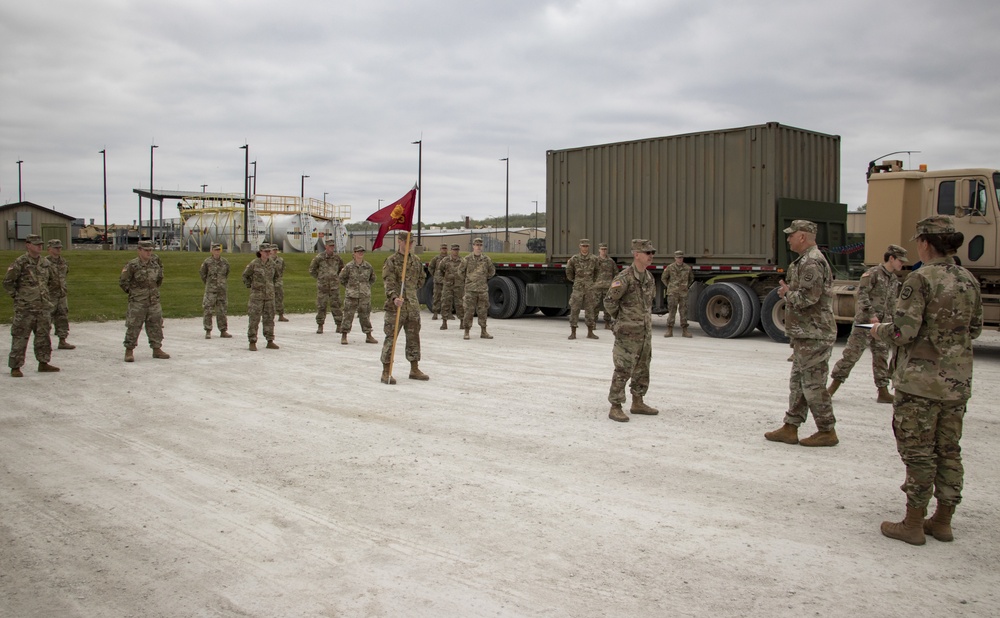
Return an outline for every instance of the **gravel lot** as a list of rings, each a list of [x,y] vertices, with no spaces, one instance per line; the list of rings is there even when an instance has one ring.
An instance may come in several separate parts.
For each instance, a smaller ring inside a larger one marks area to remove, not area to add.
[[[1000,528],[994,519],[1000,511],[1000,414],[1000,333],[985,332],[977,347],[974,389],[965,428],[966,498],[954,517],[956,541],[915,547],[880,536],[879,522],[903,516],[902,471],[891,434],[891,406],[876,404],[867,354],[834,399],[841,445],[820,450],[765,442],[761,434],[780,425],[787,402],[788,349],[759,334],[735,341],[706,338],[694,324],[695,339],[662,339],[665,320],[655,317],[653,383],[646,400],[662,413],[620,425],[607,419],[613,336],[567,341],[567,319],[535,317],[489,323],[495,339],[463,341],[459,329],[444,331],[425,313],[421,367],[432,380],[411,382],[399,348],[395,387],[378,383],[380,345],[365,345],[357,325],[346,347],[335,334],[316,335],[311,315],[295,315],[277,327],[280,350],[246,351],[245,316],[230,318],[234,339],[204,341],[199,319],[166,320],[165,362],[140,345],[134,365],[122,363],[123,323],[71,324],[76,351],[56,352],[59,375],[38,374],[29,362],[24,379],[0,378],[0,614],[7,616],[387,616],[1000,616]],[[381,314],[374,316],[380,342]]]

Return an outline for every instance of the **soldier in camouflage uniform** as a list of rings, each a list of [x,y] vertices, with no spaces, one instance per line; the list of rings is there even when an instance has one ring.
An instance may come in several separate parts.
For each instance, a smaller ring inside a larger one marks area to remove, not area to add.
[[[579,246],[580,252],[571,257],[567,263],[565,271],[567,280],[573,283],[572,291],[570,299],[570,309],[569,320],[571,328],[571,334],[568,339],[576,339],[576,333],[580,310],[584,308],[586,324],[588,328],[588,338],[599,339],[593,330],[596,325],[596,301],[593,290],[596,281],[598,266],[598,257],[590,253],[590,239],[581,239]]]
[[[148,342],[153,351],[153,358],[168,359],[169,355],[162,350],[163,330],[163,320],[159,289],[163,280],[163,270],[159,258],[154,254],[152,241],[145,240],[138,243],[137,257],[128,262],[121,272],[119,280],[120,287],[128,296],[128,307],[126,321],[126,332],[124,341],[125,353],[125,362],[134,362],[133,350],[136,346],[139,333],[145,326]]]
[[[211,256],[205,259],[200,266],[200,276],[205,286],[203,298],[203,324],[206,339],[210,339],[214,314],[222,338],[232,338],[228,331],[227,311],[228,303],[228,295],[227,284],[230,271],[230,266],[227,260],[221,256],[222,248],[221,243],[211,243]]]
[[[345,288],[343,319],[341,323],[342,344],[348,345],[348,334],[351,330],[356,312],[362,329],[366,337],[365,343],[377,344],[379,342],[371,335],[373,328],[370,320],[371,310],[371,288],[376,280],[373,267],[364,259],[365,249],[362,245],[353,247],[353,260],[344,267],[339,276],[341,283]]]
[[[274,330],[275,318],[274,295],[274,284],[276,276],[273,263],[270,259],[270,247],[269,243],[263,243],[257,253],[258,257],[250,262],[242,273],[242,280],[245,286],[251,290],[248,301],[248,338],[250,351],[257,351],[258,327],[263,320],[263,334],[267,342],[266,349],[280,349],[274,342],[275,335]]]
[[[613,280],[604,298],[604,305],[614,320],[615,343],[613,350],[614,370],[609,395],[610,409],[609,418],[619,422],[627,422],[630,418],[622,411],[622,405],[625,401],[625,386],[629,380],[633,403],[630,409],[631,414],[656,415],[658,410],[645,404],[643,400],[649,385],[651,354],[651,333],[652,329],[651,310],[655,287],[655,280],[647,270],[653,259],[655,249],[649,240],[635,238],[632,242],[633,264],[621,271]]]
[[[48,254],[45,258],[48,262],[55,275],[51,281],[49,292],[50,301],[53,305],[51,317],[55,332],[59,341],[57,348],[61,350],[71,350],[77,347],[67,342],[69,329],[68,314],[67,286],[68,264],[61,254],[63,246],[59,239],[48,240]]]
[[[964,479],[960,442],[967,402],[970,397],[973,372],[972,340],[982,333],[983,313],[980,286],[972,274],[954,262],[953,255],[965,240],[961,232],[956,233],[950,216],[932,216],[917,223],[915,238],[922,266],[908,276],[901,288],[891,323],[877,324],[872,329],[872,337],[895,347],[893,379],[895,390],[893,429],[899,454],[905,467],[905,480],[901,488],[907,495],[906,514],[902,523],[883,522],[880,529],[884,535],[916,545],[925,543],[925,533],[945,542],[953,540],[951,521],[956,506],[961,502]],[[923,518],[932,493],[937,499],[936,513],[928,520]]]
[[[464,324],[464,293],[463,282],[459,274],[462,264],[462,259],[459,255],[460,248],[459,244],[452,244],[450,254],[438,262],[434,275],[436,283],[439,279],[442,283],[440,312],[442,323],[440,330],[447,330],[447,320],[452,319],[460,319]]]
[[[275,311],[280,322],[287,322],[290,320],[284,316],[284,299],[283,276],[285,269],[285,260],[280,256],[277,244],[271,242],[270,256],[270,260],[273,264],[275,271]]]
[[[614,278],[618,273],[618,268],[614,259],[608,256],[608,245],[602,242],[599,246],[598,264],[596,272],[596,279],[593,292],[596,303],[595,315],[595,319],[599,319],[601,309],[604,313],[604,326],[606,330],[611,330],[612,320],[603,302],[604,297]]]
[[[889,246],[884,254],[884,262],[867,270],[861,277],[856,299],[855,324],[870,324],[875,317],[879,321],[889,319],[893,314],[900,284],[897,274],[907,261],[907,250],[895,244]],[[846,343],[842,358],[835,365],[831,375],[832,381],[827,390],[831,397],[848,378],[853,367],[863,354],[866,347],[871,347],[873,373],[878,403],[893,403],[893,396],[888,392],[889,376],[888,364],[889,358],[889,346],[871,338],[869,328],[854,327]]]
[[[426,278],[422,264],[418,257],[411,252],[405,256],[408,246],[411,250],[415,237],[410,232],[401,232],[398,237],[397,252],[385,261],[382,274],[386,297],[384,317],[384,330],[385,336],[381,358],[383,366],[381,382],[387,384],[396,384],[391,374],[392,355],[395,341],[397,317],[400,330],[404,331],[406,336],[405,355],[411,366],[408,378],[416,380],[429,380],[428,376],[419,369],[418,363],[421,357],[420,340],[420,305],[416,294],[425,282]],[[405,259],[406,265],[405,282],[403,275]]]
[[[340,281],[340,273],[344,266],[343,259],[336,253],[335,240],[331,238],[325,241],[325,250],[314,257],[309,268],[310,275],[317,280],[317,309],[316,320],[318,327],[317,334],[323,333],[327,310],[332,313],[335,323],[335,332],[340,332],[343,315],[339,293]]]
[[[428,266],[429,272],[433,280],[432,313],[432,320],[437,320],[440,313],[442,313],[441,308],[442,289],[443,283],[436,276],[436,270],[440,262],[448,256],[448,245],[444,243],[440,245],[440,253],[430,260]]]
[[[833,345],[836,339],[836,324],[832,308],[832,270],[816,244],[817,224],[804,220],[795,220],[785,231],[790,249],[800,256],[789,265],[786,280],[781,281],[778,293],[785,301],[785,328],[793,351],[790,384],[789,408],[781,428],[765,434],[767,440],[814,447],[836,445],[838,441],[831,398],[826,389],[826,375]],[[804,422],[811,409],[818,431],[808,438],[798,439],[798,427]]]
[[[667,330],[663,337],[672,337],[675,320],[675,313],[679,314],[682,336],[688,338],[692,337],[688,329],[688,292],[690,287],[694,282],[693,268],[684,262],[684,252],[677,249],[674,253],[674,262],[665,267],[661,276],[661,280],[666,290],[667,300]]]
[[[34,336],[34,352],[39,372],[56,372],[60,369],[51,365],[51,341],[49,333],[51,321],[52,307],[49,296],[49,290],[56,276],[49,262],[41,257],[42,241],[40,236],[31,233],[26,240],[26,253],[20,256],[7,268],[3,283],[4,288],[14,300],[14,313],[11,329],[12,339],[8,362],[11,377],[24,377],[21,368],[24,364],[29,336]]]
[[[480,338],[487,339],[494,338],[487,331],[487,322],[489,303],[488,280],[495,275],[495,267],[490,257],[482,253],[483,239],[478,238],[473,241],[473,253],[463,258],[458,275],[461,280],[465,293],[463,302],[465,311],[463,322],[464,334],[463,339],[468,340],[470,336],[471,325],[474,313],[478,315],[478,322],[481,329]]]

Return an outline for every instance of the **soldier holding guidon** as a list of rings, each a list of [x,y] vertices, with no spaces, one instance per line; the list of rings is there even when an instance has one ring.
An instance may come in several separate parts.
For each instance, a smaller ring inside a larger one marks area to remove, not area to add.
[[[383,366],[381,382],[387,384],[397,384],[391,374],[397,318],[400,330],[404,331],[406,336],[405,357],[410,363],[410,372],[408,378],[416,380],[430,380],[419,368],[418,363],[421,357],[420,340],[420,305],[417,295],[418,290],[422,287],[426,279],[422,263],[414,253],[405,254],[416,238],[411,232],[399,232],[397,251],[385,261],[382,274],[386,297],[384,316],[384,330],[385,336],[381,358]],[[404,260],[406,262],[404,283]]]

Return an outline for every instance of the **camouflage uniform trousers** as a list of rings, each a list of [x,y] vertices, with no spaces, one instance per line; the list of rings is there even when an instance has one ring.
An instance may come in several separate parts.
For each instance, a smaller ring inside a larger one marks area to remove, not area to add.
[[[411,302],[405,302],[399,312],[399,332],[405,332],[406,339],[405,350],[405,357],[407,361],[414,362],[420,360],[420,338],[419,333],[421,327],[419,305]],[[381,358],[381,363],[390,363],[395,335],[394,329],[397,313],[395,305],[388,301],[384,313],[384,330],[385,336]]]
[[[270,342],[274,340],[275,309],[274,300],[255,299],[251,298],[248,302],[248,341],[251,343],[256,343],[258,336],[258,326],[263,320],[263,334],[266,341]]]
[[[585,322],[588,327],[592,328],[596,325],[597,317],[597,299],[592,285],[580,285],[578,284],[573,286],[569,302],[570,308],[569,320],[571,328],[576,328],[578,324],[580,310],[583,309],[585,314]]]
[[[651,353],[651,331],[644,329],[638,332],[628,332],[616,326],[613,353],[614,370],[608,399],[611,404],[625,404],[625,384],[631,380],[630,389],[633,396],[645,397],[649,384]]]
[[[675,311],[679,316],[680,324],[682,328],[688,328],[688,292],[682,293],[673,293],[667,295],[667,326],[672,328],[675,323]]]
[[[901,489],[907,494],[907,503],[911,508],[922,509],[928,505],[932,492],[940,504],[954,506],[960,504],[964,473],[960,443],[967,401],[963,400],[943,401],[916,396],[896,389],[892,424],[898,451],[906,471],[906,477]]]
[[[870,347],[872,354],[872,365],[874,381],[877,388],[887,387],[891,378],[888,366],[890,351],[888,344],[872,339],[869,329],[854,327],[846,343],[842,357],[835,365],[831,374],[832,378],[841,382],[846,382],[854,366],[863,354],[866,347]]]
[[[34,354],[38,362],[48,363],[51,359],[51,340],[49,334],[51,325],[49,311],[23,311],[17,310],[15,314],[10,329],[12,340],[8,363],[9,368],[13,369],[23,367],[29,337],[34,336]]]
[[[435,278],[433,284],[432,308],[432,312],[437,314],[441,313],[441,309],[443,296],[443,281],[439,280],[439,278]]]
[[[54,305],[51,314],[51,323],[54,327],[55,334],[60,339],[64,339],[68,337],[69,330],[68,311],[68,304],[67,297],[63,296],[53,300]]]
[[[603,320],[605,324],[612,324],[614,320],[608,313],[604,305],[604,297],[611,285],[611,281],[596,283],[591,292],[594,296],[595,312],[595,323],[601,319],[601,313],[603,310]]]
[[[370,318],[371,312],[371,298],[369,297],[354,298],[348,297],[344,299],[343,318],[341,324],[340,332],[346,334],[351,332],[355,314],[357,314],[360,325],[363,333],[371,333],[373,329]]]
[[[818,431],[828,431],[834,429],[835,421],[831,398],[826,389],[826,378],[833,344],[824,340],[804,339],[791,339],[791,346],[793,350],[792,366],[789,384],[790,389],[789,408],[784,418],[784,423],[800,426],[805,421],[809,411],[812,411]]]
[[[139,334],[144,325],[150,347],[155,350],[162,347],[163,333],[163,319],[161,306],[160,302],[145,302],[129,301],[126,318],[126,332],[123,346],[127,349],[132,349],[136,347]]]
[[[284,303],[284,293],[283,282],[278,282],[276,281],[274,285],[274,294],[275,312],[280,315],[285,314]]]
[[[465,312],[462,324],[462,328],[471,328],[473,318],[474,314],[478,315],[478,323],[480,327],[485,329],[487,326],[487,322],[489,302],[489,296],[488,292],[475,292],[467,291],[463,301]]]
[[[325,323],[327,310],[331,312],[334,318],[337,333],[339,332],[343,317],[343,312],[339,294],[339,287],[331,290],[327,290],[319,289],[317,293],[317,309],[316,320],[317,324],[321,326]]]
[[[206,291],[203,297],[203,325],[205,331],[212,331],[212,320],[214,315],[220,332],[224,332],[228,330],[227,310],[228,306],[227,293],[212,292]]]
[[[464,306],[463,295],[456,284],[443,285],[441,296],[441,303],[439,312],[443,319],[458,319],[464,323]]]

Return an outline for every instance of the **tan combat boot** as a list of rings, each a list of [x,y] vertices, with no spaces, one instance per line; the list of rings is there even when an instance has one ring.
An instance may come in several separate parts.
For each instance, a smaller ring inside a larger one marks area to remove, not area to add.
[[[232,335],[230,334],[226,331],[221,331],[220,333],[220,337],[223,338],[232,338]]]
[[[348,334],[346,333],[342,333],[341,342],[342,345],[348,345]]]
[[[66,338],[60,338],[58,344],[57,349],[64,350],[72,350],[76,348],[76,346],[71,344],[66,341]]]
[[[831,447],[836,445],[840,442],[834,429],[830,429],[829,431],[818,431],[812,435],[799,441],[800,445],[808,447]]]
[[[610,321],[605,321],[604,324],[604,329],[607,330],[612,330],[612,326]]]
[[[470,338],[470,328],[465,328],[464,331],[463,339],[465,340],[469,340]]]
[[[257,349],[256,342],[250,342],[248,347],[249,351],[257,351]]]
[[[322,334],[324,330],[323,325],[324,324],[318,324],[318,326],[316,332],[318,334]]]
[[[480,338],[485,339],[493,339],[493,336],[488,333],[486,327],[481,327],[481,333]]]
[[[886,521],[882,523],[880,528],[883,535],[895,539],[903,541],[912,545],[924,545],[926,541],[923,525],[923,520],[926,510],[925,508],[913,508],[907,505],[905,517],[903,521],[896,523]]]
[[[828,395],[832,397],[839,388],[843,383],[842,381],[837,379],[833,379],[830,384],[826,390],[827,390]]]
[[[210,330],[206,330],[205,333],[205,339],[211,339],[211,332]]]
[[[124,359],[124,362],[134,362],[134,359],[133,348],[126,348]]]
[[[883,386],[878,388],[877,403],[886,403],[890,404],[894,403],[894,396],[889,392],[887,387]]]
[[[38,372],[42,373],[55,372],[59,372],[60,370],[59,368],[52,365],[47,362],[39,362],[38,367]]]
[[[438,318],[438,313],[433,313],[432,318],[432,320],[437,320]]]
[[[682,329],[682,337],[688,338],[692,338],[692,336],[690,332],[689,331],[687,326],[683,326]]]
[[[577,327],[575,326],[571,326],[571,333],[568,338],[570,340],[574,340],[576,339],[576,335]]]
[[[929,534],[938,541],[945,542],[949,542],[953,541],[953,534],[951,526],[951,520],[955,510],[955,505],[945,505],[938,501],[936,510],[932,517],[923,521],[923,530],[925,534]]]
[[[170,355],[165,352],[160,348],[153,349],[152,357],[156,359],[169,359]]]
[[[283,315],[285,314],[279,314],[278,322],[289,322],[290,320]]]
[[[387,384],[392,385],[396,384],[395,378],[391,376],[389,363],[383,363],[383,371],[380,380],[383,384]]]
[[[668,325],[664,337],[667,338],[673,337],[673,327],[672,325]]]
[[[588,331],[587,338],[590,339],[599,339],[599,338],[594,332],[594,327],[588,325]]]
[[[366,338],[365,343],[373,344],[377,344],[378,342],[371,334],[370,332],[366,333],[365,332]]]
[[[442,319],[442,324],[440,328],[440,330],[446,330],[448,329],[447,324],[448,319]]]
[[[266,345],[265,347],[268,349],[280,349],[278,345],[273,342],[273,340],[269,340]]]
[[[797,435],[797,426],[786,423],[781,428],[764,434],[764,437],[769,441],[780,442],[788,444],[798,444],[799,441]]]
[[[10,372],[11,377],[18,378],[19,378],[23,377],[23,373],[21,372],[20,368],[12,368]]]
[[[620,404],[612,404],[609,414],[609,419],[619,422],[629,422],[629,418],[624,412]]]
[[[419,369],[418,365],[418,361],[411,361],[411,366],[409,375],[409,379],[425,381],[429,380],[429,376],[425,374]]]
[[[641,395],[633,395],[630,411],[631,414],[650,415],[656,415],[659,413],[658,409],[653,408],[645,404]]]

